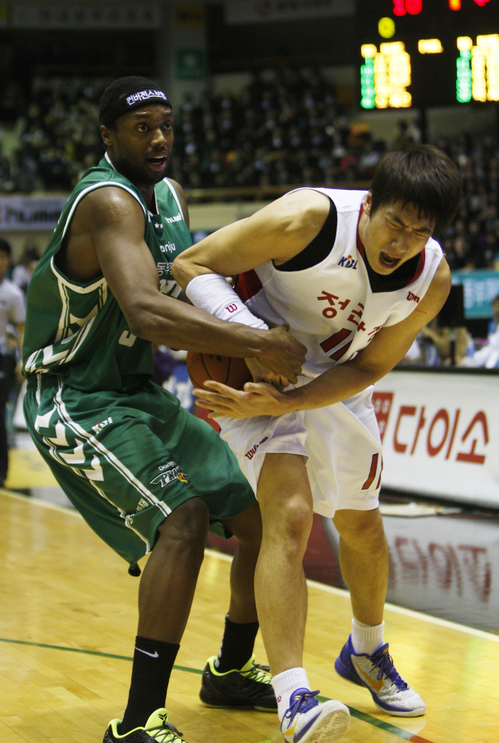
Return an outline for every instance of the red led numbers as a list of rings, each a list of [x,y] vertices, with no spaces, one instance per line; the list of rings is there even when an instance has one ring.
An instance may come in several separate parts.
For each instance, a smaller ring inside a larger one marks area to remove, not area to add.
[[[398,16],[402,16],[408,13],[412,15],[416,15],[420,13],[422,9],[422,0],[393,0],[394,8],[394,15]],[[453,0],[449,0],[450,3]]]

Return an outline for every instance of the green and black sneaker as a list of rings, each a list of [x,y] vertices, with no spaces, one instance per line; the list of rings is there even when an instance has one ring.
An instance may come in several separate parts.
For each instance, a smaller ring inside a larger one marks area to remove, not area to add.
[[[145,726],[134,729],[125,734],[121,735],[118,731],[118,727],[121,721],[115,718],[110,722],[103,739],[103,743],[186,743],[181,734],[172,724],[168,722],[168,713],[166,709],[160,708],[150,715]]]
[[[203,672],[202,684],[199,696],[204,703],[212,707],[253,709],[258,711],[277,712],[277,703],[271,683],[271,677],[268,667],[256,665],[254,655],[240,670],[236,669],[223,673],[218,672],[215,666],[216,656],[209,658]]]

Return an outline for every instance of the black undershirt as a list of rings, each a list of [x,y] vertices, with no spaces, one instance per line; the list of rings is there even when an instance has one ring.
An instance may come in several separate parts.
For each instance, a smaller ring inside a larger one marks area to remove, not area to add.
[[[418,272],[421,258],[420,253],[404,263],[391,274],[387,275],[379,274],[372,269],[368,262],[367,258],[364,254],[364,260],[366,267],[372,292],[376,293],[396,291],[408,285],[415,277]]]
[[[333,248],[336,237],[338,219],[336,206],[330,198],[330,205],[329,213],[323,226],[316,237],[302,251],[285,263],[274,267],[279,271],[290,272],[301,271],[319,264],[327,257]],[[418,271],[421,256],[417,255],[404,263],[392,273],[388,275],[379,274],[372,269],[368,262],[365,251],[361,251],[368,275],[372,292],[377,293],[395,291],[406,286],[413,280]]]
[[[329,213],[323,226],[316,237],[302,251],[285,263],[278,266],[275,266],[276,270],[293,272],[303,270],[319,264],[328,256],[331,251],[335,241],[337,229],[337,210],[335,205],[331,199],[329,199],[330,203]]]

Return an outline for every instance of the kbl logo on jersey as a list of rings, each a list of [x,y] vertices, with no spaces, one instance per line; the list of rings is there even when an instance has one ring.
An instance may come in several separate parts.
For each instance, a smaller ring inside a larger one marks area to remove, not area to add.
[[[347,256],[349,257],[342,257],[338,263],[338,265],[347,268],[357,269],[358,261],[358,260],[353,259],[351,255]]]

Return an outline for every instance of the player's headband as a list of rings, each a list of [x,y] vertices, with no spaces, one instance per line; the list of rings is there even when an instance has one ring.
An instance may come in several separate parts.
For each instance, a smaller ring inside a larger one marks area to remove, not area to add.
[[[171,107],[171,103],[165,93],[161,89],[145,88],[141,87],[125,95],[121,94],[119,98],[114,101],[110,101],[104,109],[100,111],[100,123],[107,127],[112,126],[118,117],[126,113],[131,110],[146,104],[160,104]]]

